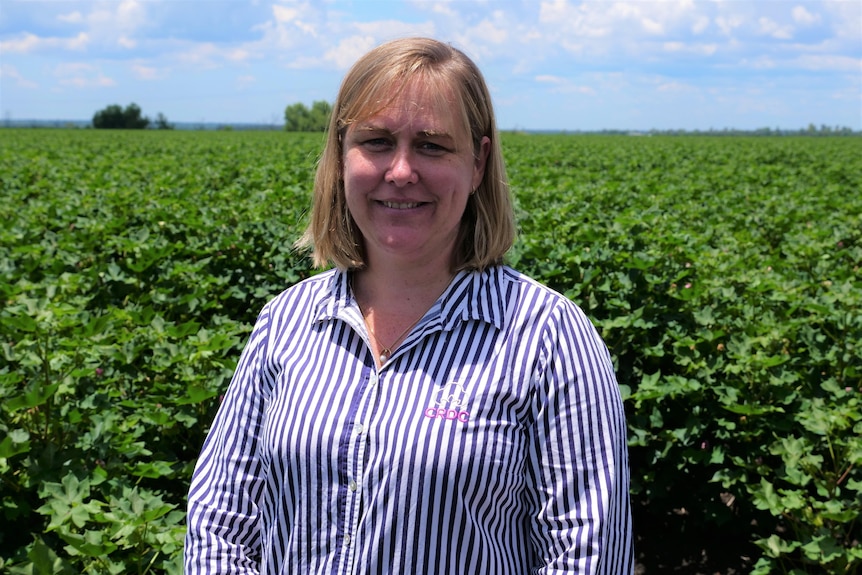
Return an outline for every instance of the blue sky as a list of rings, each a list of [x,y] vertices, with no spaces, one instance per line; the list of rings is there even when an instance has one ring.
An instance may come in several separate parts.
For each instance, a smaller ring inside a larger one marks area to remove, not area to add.
[[[0,115],[5,119],[54,119],[87,120],[106,105],[137,103],[151,119],[161,112],[172,122],[247,123],[282,124],[286,105],[333,99],[342,76],[356,58],[374,45],[397,36],[430,35],[462,48],[480,65],[491,88],[500,128],[541,130],[782,128],[794,129],[823,124],[862,130],[862,1],[756,0],[546,0],[323,1],[249,0],[0,0]]]

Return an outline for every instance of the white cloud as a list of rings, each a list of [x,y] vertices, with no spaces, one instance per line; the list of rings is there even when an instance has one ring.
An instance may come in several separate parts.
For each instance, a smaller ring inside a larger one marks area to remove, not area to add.
[[[315,26],[302,18],[303,14],[299,7],[290,7],[277,4],[273,4],[272,9],[273,15],[277,24],[283,26],[292,26],[313,37],[318,36],[317,31]]]
[[[569,0],[546,0],[540,3],[537,18],[542,30],[542,43],[548,46],[558,46],[571,53],[584,55],[631,54],[646,55],[655,51],[656,39],[678,40],[706,31],[709,26],[713,3],[698,3],[691,0],[657,1],[645,2],[634,0],[626,2],[616,1],[587,1],[576,3]]]
[[[862,73],[859,49],[862,3],[858,0],[701,0],[515,0],[501,3],[490,0],[378,0],[367,2],[263,0],[178,2],[142,0],[81,0],[77,2],[24,2],[40,15],[8,24],[0,40],[4,97],[18,112],[22,106],[45,106],[32,97],[33,83],[19,73],[38,80],[44,90],[52,81],[37,77],[34,64],[24,58],[30,52],[54,61],[119,62],[119,67],[67,68],[55,80],[66,86],[95,87],[116,85],[146,92],[159,80],[159,96],[178,101],[170,116],[225,116],[225,121],[242,119],[242,114],[215,100],[187,105],[189,98],[178,69],[198,70],[201,90],[246,88],[242,99],[250,110],[268,110],[286,87],[284,75],[250,71],[249,61],[262,61],[273,70],[290,67],[291,100],[312,101],[324,90],[332,91],[339,73],[370,48],[394,37],[417,34],[435,36],[454,43],[477,60],[494,90],[495,104],[517,103],[504,110],[506,125],[556,125],[565,120],[558,115],[559,106],[606,107],[616,123],[661,124],[656,108],[638,103],[646,86],[658,104],[669,110],[672,123],[685,116],[686,89],[695,88],[699,97],[715,101],[708,91],[763,84],[764,79],[781,78],[773,93],[816,75],[809,90],[858,95]],[[858,122],[858,104],[834,121],[823,115],[823,122]],[[707,122],[697,112],[691,112],[691,126]],[[626,108],[639,108],[642,119],[620,112]],[[799,100],[787,98],[788,106],[798,116]],[[33,111],[33,117],[56,114]],[[649,73],[654,80],[636,80]],[[602,99],[582,94],[602,94]],[[621,104],[609,106],[614,97]]]
[[[96,39],[109,45],[128,45],[139,29],[148,25],[148,18],[143,3],[136,0],[123,0],[119,2],[98,3],[94,9],[85,17],[89,33]]]
[[[252,30],[261,32],[261,39],[247,44],[246,48],[265,53],[274,51],[281,52],[305,46],[316,47],[319,43],[320,16],[316,8],[308,3],[289,3],[285,4],[272,4],[270,8],[271,19],[253,27]]]
[[[800,56],[794,60],[793,65],[803,69],[817,71],[825,71],[829,70],[838,71],[842,71],[857,74],[857,85],[862,71],[862,58],[858,58],[838,55],[820,55],[809,54]]]
[[[792,38],[793,34],[793,27],[788,25],[783,26],[772,20],[765,17],[761,17],[758,22],[761,33],[777,39],[784,39],[784,40]]]
[[[567,17],[571,13],[573,9],[566,0],[544,0],[540,3],[539,18],[541,22],[558,22],[562,19]]]
[[[724,35],[732,35],[736,29],[740,27],[744,22],[743,18],[738,15],[732,15],[730,16],[720,16],[715,19],[716,24]]]
[[[767,70],[776,68],[777,64],[775,60],[768,56],[759,56],[751,58],[743,58],[740,62],[740,67],[747,68],[758,70]]]
[[[90,64],[77,62],[61,64],[55,67],[54,74],[60,85],[76,87],[76,88],[109,87],[113,86],[117,83],[112,79],[106,76],[96,67]]]
[[[551,75],[537,75],[534,79],[535,81],[543,83],[559,84],[563,84],[566,80],[562,77]]]
[[[136,0],[123,0],[117,8],[117,24],[126,29],[135,29],[146,22],[146,15],[142,4]]]
[[[818,14],[813,14],[807,10],[804,6],[797,6],[793,8],[792,13],[793,20],[797,23],[803,25],[811,25],[819,23],[822,17]]]
[[[710,56],[716,53],[718,49],[718,45],[713,43],[708,44],[694,43],[686,43],[678,41],[669,41],[662,44],[664,52],[673,53],[685,53],[706,56]]]
[[[656,35],[661,35],[665,33],[665,28],[663,23],[648,17],[644,17],[640,19],[641,25],[645,31],[651,34]]]
[[[29,89],[35,89],[39,87],[37,83],[30,81],[20,74],[16,67],[11,65],[0,64],[0,78],[5,79],[9,79],[15,82],[18,87]]]
[[[57,17],[58,20],[65,23],[73,24],[77,24],[82,23],[84,19],[80,12],[76,11],[67,14],[62,14]]]
[[[69,63],[60,64],[54,67],[54,74],[57,76],[70,76],[90,72],[97,69],[91,64],[80,62],[71,62]]]
[[[529,31],[520,32],[519,23],[511,21],[509,15],[496,9],[473,26],[466,27],[450,37],[458,47],[481,64],[482,60],[489,59],[505,58],[512,55],[512,50],[519,50],[522,45],[531,43]]]
[[[272,4],[272,13],[278,23],[291,23],[298,17],[299,11],[295,8],[276,4]]]
[[[41,45],[46,45],[46,40],[38,37],[36,35],[29,33],[25,33],[14,39],[0,42],[0,52],[9,53],[27,53],[37,49]]]
[[[509,36],[508,31],[505,27],[488,20],[484,20],[471,31],[476,34],[485,41],[495,44],[501,44],[507,41]]]
[[[561,93],[595,95],[594,89],[588,86],[579,85],[566,78],[553,75],[538,75],[533,78],[537,83],[549,84],[553,87],[549,90],[553,93]]]
[[[376,39],[372,36],[352,36],[344,39],[336,46],[328,50],[324,55],[324,59],[333,63],[340,69],[345,69],[352,65],[359,57],[374,47],[377,43]]]
[[[136,63],[132,65],[132,70],[134,74],[138,79],[150,81],[159,79],[165,76],[157,68]]]
[[[358,31],[360,35],[374,37],[376,43],[388,39],[398,37],[420,35],[433,36],[437,33],[432,22],[415,23],[410,23],[397,20],[380,20],[371,22],[360,22],[352,23],[349,29]]]
[[[703,15],[696,17],[691,27],[691,32],[695,34],[701,34],[709,27],[710,21],[709,17]]]
[[[210,42],[198,43],[190,45],[184,50],[174,55],[177,60],[187,65],[198,66],[206,68],[212,68],[217,66],[217,62],[223,60],[223,50],[217,45]]]
[[[829,21],[835,37],[839,40],[845,40],[858,51],[860,35],[860,22],[862,22],[862,2],[854,1],[834,1],[832,2],[825,2],[821,5],[824,11],[829,13]]]
[[[30,33],[24,33],[17,38],[0,42],[0,52],[9,53],[27,53],[40,50],[56,49],[67,50],[84,50],[90,41],[89,34],[82,32],[72,38],[44,37],[40,37]]]
[[[137,29],[146,24],[147,20],[142,4],[134,0],[124,0],[120,2],[105,2],[96,4],[92,11],[85,15],[78,11],[60,14],[55,18],[62,23],[86,28],[73,37],[56,37],[42,36],[25,31],[16,37],[0,42],[0,50],[6,53],[26,53],[35,51],[62,50],[81,51],[101,43],[111,47],[121,46],[126,49],[133,49],[138,45],[133,35]]]

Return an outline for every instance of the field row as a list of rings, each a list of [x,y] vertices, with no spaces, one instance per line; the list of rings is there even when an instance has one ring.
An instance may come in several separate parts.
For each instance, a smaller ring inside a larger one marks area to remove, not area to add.
[[[737,534],[750,572],[854,573],[862,561],[859,543],[862,481],[862,150],[856,138],[740,138],[502,135],[520,233],[508,262],[577,301],[594,320],[611,349],[626,400],[641,563],[653,567],[692,560],[705,540],[681,546],[679,537],[722,530]],[[195,457],[256,315],[266,299],[316,270],[292,246],[304,226],[321,135],[262,132],[108,132],[81,130],[5,130],[0,141],[0,487],[4,522],[27,527],[0,533],[0,572],[24,573],[34,565],[51,565],[54,573],[179,573],[186,489]]]

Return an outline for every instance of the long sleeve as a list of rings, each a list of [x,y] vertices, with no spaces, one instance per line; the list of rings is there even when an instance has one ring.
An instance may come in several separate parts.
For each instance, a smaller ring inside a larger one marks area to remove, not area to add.
[[[240,575],[286,573],[309,575],[394,575],[408,573],[446,573],[631,575],[632,554],[625,424],[620,396],[606,347],[581,310],[570,301],[509,268],[497,267],[481,272],[459,272],[448,289],[382,367],[375,365],[362,315],[351,294],[349,277],[342,272],[321,273],[288,289],[268,303],[257,322],[203,448],[190,488],[185,575]]]
[[[623,407],[608,351],[591,324],[576,306],[562,304],[558,307],[543,338],[544,361],[536,380],[536,409],[530,457],[531,492],[535,511],[532,537],[541,566],[538,572],[545,575],[556,574],[625,575],[633,572],[633,544],[631,537],[627,444]]]
[[[229,387],[207,437],[195,470],[190,488],[184,561],[186,575],[250,575],[259,573],[260,549],[259,511],[257,500],[262,484],[260,446],[264,398],[261,387],[263,372],[262,368],[267,329],[266,312],[261,316],[241,357]]]

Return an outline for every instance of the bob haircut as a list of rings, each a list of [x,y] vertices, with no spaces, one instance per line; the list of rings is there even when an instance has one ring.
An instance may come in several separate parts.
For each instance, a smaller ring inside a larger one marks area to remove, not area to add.
[[[453,111],[460,126],[468,129],[475,155],[479,151],[482,137],[490,137],[490,149],[482,182],[469,198],[462,219],[451,266],[452,271],[481,269],[500,263],[515,240],[514,215],[491,98],[483,77],[475,63],[459,50],[447,44],[428,38],[405,38],[388,42],[373,49],[358,60],[344,77],[331,116],[324,146],[314,181],[312,210],[305,234],[297,241],[297,247],[310,249],[315,267],[326,267],[331,263],[342,270],[359,269],[365,267],[365,250],[363,238],[347,207],[342,171],[343,139],[351,124],[363,121],[377,114],[415,81],[422,81],[424,88],[440,100],[436,109]]]

